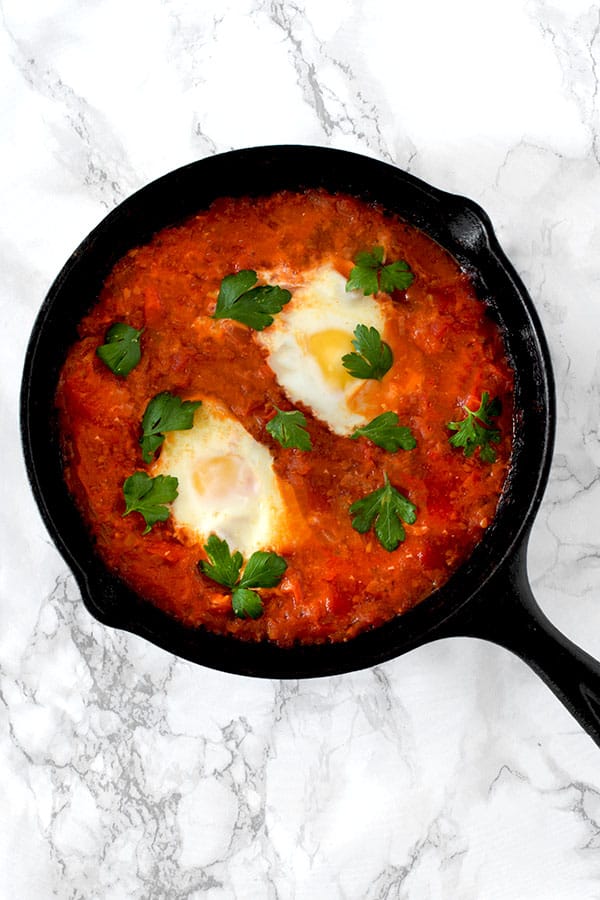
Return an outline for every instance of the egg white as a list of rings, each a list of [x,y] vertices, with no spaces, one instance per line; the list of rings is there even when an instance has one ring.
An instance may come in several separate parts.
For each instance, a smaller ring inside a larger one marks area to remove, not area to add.
[[[268,362],[281,386],[293,403],[301,403],[308,407],[337,434],[344,436],[371,419],[352,407],[352,399],[364,385],[364,380],[351,377],[342,365],[342,356],[355,351],[352,342],[354,330],[358,324],[374,327],[382,334],[385,326],[385,316],[383,308],[373,296],[366,296],[360,291],[346,291],[346,279],[331,266],[324,266],[305,273],[301,284],[293,287],[292,299],[274,318],[273,324],[255,336],[268,353]]]
[[[287,512],[279,481],[273,469],[273,460],[267,447],[257,442],[231,414],[216,402],[204,400],[195,413],[193,428],[167,433],[158,458],[151,473],[175,476],[178,480],[178,495],[170,507],[174,524],[189,539],[204,543],[212,532],[227,541],[231,550],[239,550],[246,557],[258,549],[276,550],[285,544]]]

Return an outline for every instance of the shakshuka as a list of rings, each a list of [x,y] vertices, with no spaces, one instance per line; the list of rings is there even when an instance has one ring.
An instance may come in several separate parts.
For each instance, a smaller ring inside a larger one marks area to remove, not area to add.
[[[252,640],[267,639],[282,645],[347,640],[408,610],[439,588],[471,553],[494,516],[511,460],[513,376],[500,331],[457,262],[429,236],[375,205],[350,196],[313,190],[260,197],[223,198],[182,224],[159,231],[147,245],[131,249],[112,269],[62,368],[57,394],[66,481],[105,564],[137,593],[188,625]]]

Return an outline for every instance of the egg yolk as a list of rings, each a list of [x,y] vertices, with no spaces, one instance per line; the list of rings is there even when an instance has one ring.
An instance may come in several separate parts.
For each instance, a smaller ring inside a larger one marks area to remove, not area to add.
[[[223,498],[239,496],[246,498],[257,494],[258,490],[257,482],[252,469],[240,456],[234,454],[224,457],[214,457],[202,459],[194,470],[192,477],[192,483],[197,493],[206,498]]]
[[[351,336],[345,331],[341,329],[327,329],[306,336],[305,340],[306,348],[311,357],[317,362],[326,381],[334,388],[344,390],[353,380],[342,364],[342,357],[353,350]]]

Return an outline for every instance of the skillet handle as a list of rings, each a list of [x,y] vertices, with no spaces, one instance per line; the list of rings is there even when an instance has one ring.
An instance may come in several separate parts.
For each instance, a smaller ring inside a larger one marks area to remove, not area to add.
[[[538,674],[595,742],[600,746],[600,663],[561,633],[543,614],[533,596],[527,576],[524,545],[514,558],[502,567],[483,588],[479,596],[447,621],[444,636],[468,636],[481,638],[497,644],[514,653]]]

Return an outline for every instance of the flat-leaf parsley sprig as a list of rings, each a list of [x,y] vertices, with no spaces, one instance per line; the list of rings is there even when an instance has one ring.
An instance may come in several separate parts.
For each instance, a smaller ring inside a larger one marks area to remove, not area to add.
[[[464,457],[472,457],[475,450],[479,447],[479,456],[482,461],[489,463],[495,462],[497,457],[495,450],[491,445],[499,443],[501,437],[499,429],[493,427],[492,419],[498,416],[501,411],[501,405],[498,397],[490,400],[488,392],[483,391],[479,408],[473,412],[466,405],[462,407],[467,416],[460,422],[453,421],[447,423],[447,428],[456,433],[449,438],[450,444],[454,447],[463,448]]]
[[[398,414],[390,410],[379,415],[364,426],[358,428],[350,435],[351,439],[356,440],[361,437],[365,437],[388,452],[396,452],[400,449],[411,450],[416,447],[417,442],[409,427],[400,425]]]
[[[124,322],[118,322],[110,326],[105,336],[105,343],[97,348],[96,354],[109,369],[115,374],[125,378],[141,360],[141,354],[140,339],[143,329],[138,330]]]
[[[200,561],[199,566],[204,575],[232,591],[232,608],[235,615],[241,618],[249,617],[254,619],[259,618],[263,611],[262,599],[255,589],[276,587],[288,567],[284,558],[273,552],[257,551],[250,556],[241,575],[240,573],[243,562],[242,554],[238,551],[231,553],[227,542],[212,533],[204,547],[208,560]]]
[[[306,418],[302,412],[295,410],[285,412],[275,407],[277,413],[266,425],[267,432],[285,448],[294,448],[310,452],[312,446],[311,438],[306,428]]]
[[[278,286],[266,285],[256,286],[258,280],[257,273],[252,270],[242,270],[237,273],[225,276],[221,283],[213,318],[218,319],[233,319],[246,325],[260,332],[274,322],[273,315],[279,312],[291,299],[291,292]]]
[[[379,331],[374,327],[369,327],[363,324],[358,324],[353,333],[354,337],[352,343],[356,352],[344,355],[341,360],[344,367],[352,377],[363,379],[372,379],[381,380],[391,367],[393,363],[393,355],[390,346],[382,340]]]
[[[169,518],[170,511],[167,505],[178,497],[178,479],[173,476],[159,475],[153,478],[143,471],[137,471],[124,481],[123,490],[126,505],[125,512],[121,515],[125,516],[134,511],[139,512],[143,517],[146,524],[143,534],[147,534],[155,523],[165,521]]]
[[[147,405],[142,421],[142,435],[139,441],[142,449],[142,457],[145,463],[149,464],[152,460],[156,451],[164,441],[166,432],[177,430],[190,430],[193,426],[194,414],[196,409],[201,405],[201,401],[187,401],[166,391],[155,396]]]
[[[384,265],[384,247],[376,246],[370,251],[359,252],[354,259],[355,266],[351,271],[346,286],[346,291],[362,290],[365,295],[374,295],[380,291],[391,293],[395,290],[405,290],[413,283],[414,276],[405,260],[400,260]]]
[[[406,537],[406,533],[402,523],[414,524],[417,517],[417,507],[395,488],[391,484],[386,473],[384,473],[384,486],[376,490],[355,502],[350,506],[349,511],[352,516],[352,527],[360,533],[365,533],[374,527],[375,533],[381,545],[389,552],[395,550]]]

